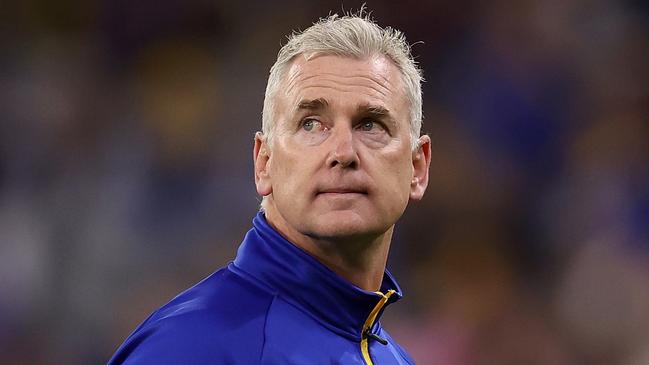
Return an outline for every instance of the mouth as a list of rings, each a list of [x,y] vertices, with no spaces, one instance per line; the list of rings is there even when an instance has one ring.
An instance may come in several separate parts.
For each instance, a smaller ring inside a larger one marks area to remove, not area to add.
[[[353,195],[367,195],[367,190],[363,189],[355,188],[331,188],[329,189],[324,189],[317,192],[316,195],[329,195],[333,196],[338,195],[336,196]]]

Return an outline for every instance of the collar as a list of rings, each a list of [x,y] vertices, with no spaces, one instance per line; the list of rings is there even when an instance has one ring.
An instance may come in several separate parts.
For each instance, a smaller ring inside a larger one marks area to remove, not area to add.
[[[268,224],[264,214],[260,211],[253,220],[253,227],[246,235],[238,251],[233,265],[270,287],[281,297],[309,314],[322,324],[336,332],[358,339],[362,338],[362,328],[374,308],[382,298],[381,294],[360,289],[338,275],[304,251],[287,240]],[[402,298],[401,289],[392,275],[386,269],[381,286],[381,292],[386,293],[390,290],[395,291],[386,304],[390,304]],[[376,318],[376,324],[382,312]]]

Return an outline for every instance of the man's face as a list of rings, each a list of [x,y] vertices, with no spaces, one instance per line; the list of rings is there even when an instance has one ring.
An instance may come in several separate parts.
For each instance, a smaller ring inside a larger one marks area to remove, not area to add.
[[[410,198],[421,199],[427,183],[430,145],[427,135],[419,139],[422,146],[413,153],[410,136],[409,107],[400,73],[394,64],[384,56],[362,60],[330,55],[321,55],[307,60],[299,55],[291,65],[275,98],[276,108],[274,133],[269,145],[258,136],[255,151],[255,163],[257,190],[262,195],[270,195],[266,215],[282,222],[274,222],[312,238],[331,239],[382,234],[391,228],[404,211]]]

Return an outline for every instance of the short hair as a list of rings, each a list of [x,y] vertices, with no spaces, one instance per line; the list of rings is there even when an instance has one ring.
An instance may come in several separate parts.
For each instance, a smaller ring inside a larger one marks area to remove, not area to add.
[[[384,56],[391,60],[400,72],[409,104],[409,115],[411,146],[412,150],[416,150],[422,123],[422,96],[421,85],[423,81],[422,72],[412,56],[410,46],[407,42],[403,33],[390,27],[381,28],[368,15],[364,15],[364,7],[356,14],[348,14],[341,17],[337,14],[322,18],[304,31],[294,32],[289,36],[288,41],[280,50],[276,61],[271,68],[266,89],[262,115],[262,130],[266,141],[271,143],[276,119],[276,106],[275,99],[286,73],[296,56],[303,55],[308,58],[318,55],[334,55],[359,59],[364,59],[375,56]],[[263,196],[260,209],[264,210],[267,203],[267,197]]]
[[[294,32],[289,37],[288,41],[280,50],[275,64],[271,67],[265,94],[262,116],[262,130],[267,140],[272,138],[276,117],[275,98],[286,72],[292,63],[295,57],[301,54],[307,57],[324,54],[363,59],[378,55],[385,56],[393,62],[401,74],[407,98],[410,104],[409,119],[412,149],[415,150],[422,123],[422,99],[421,84],[423,80],[422,73],[411,55],[410,46],[407,42],[403,33],[390,27],[382,28],[378,25],[367,15],[363,15],[363,8],[358,15],[349,14],[341,17],[337,13],[321,19],[302,32]]]

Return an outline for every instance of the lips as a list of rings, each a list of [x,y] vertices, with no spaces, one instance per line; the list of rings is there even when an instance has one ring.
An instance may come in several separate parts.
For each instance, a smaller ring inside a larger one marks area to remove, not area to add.
[[[366,195],[367,193],[367,189],[359,187],[331,187],[333,188],[328,188],[320,189],[317,191],[317,195],[324,194],[362,194]]]

